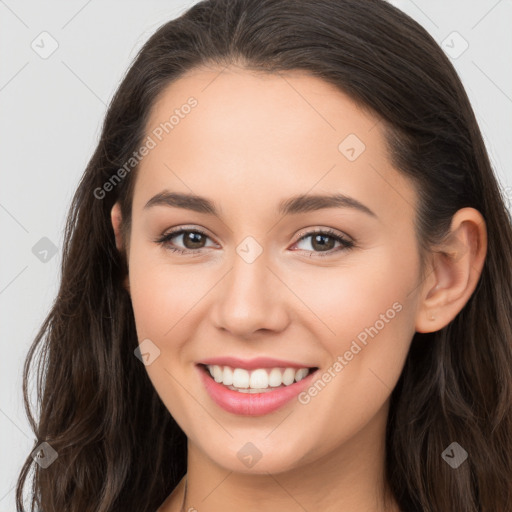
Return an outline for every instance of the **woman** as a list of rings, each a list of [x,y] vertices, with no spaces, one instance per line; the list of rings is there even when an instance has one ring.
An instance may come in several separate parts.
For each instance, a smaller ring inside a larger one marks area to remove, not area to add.
[[[453,66],[427,32],[402,12],[380,0],[215,0],[202,2],[160,28],[142,48],[111,102],[98,145],[76,193],[67,225],[60,292],[26,359],[24,390],[36,346],[43,343],[46,373],[39,420],[31,420],[37,439],[33,503],[43,511],[337,510],[494,512],[510,510],[512,469],[512,336],[511,221],[499,191],[471,105]],[[34,458],[29,456],[16,488],[18,507],[22,511],[22,489]]]

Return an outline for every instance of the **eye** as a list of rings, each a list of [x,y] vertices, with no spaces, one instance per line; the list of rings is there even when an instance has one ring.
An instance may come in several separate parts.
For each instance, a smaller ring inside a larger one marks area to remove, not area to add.
[[[319,229],[302,235],[297,244],[308,239],[312,240],[306,244],[312,248],[312,252],[316,254],[316,256],[325,257],[344,250],[348,250],[355,247],[355,243],[352,241],[338,234],[333,229]],[[339,243],[338,249],[334,250],[334,243]],[[311,249],[304,249],[307,250],[311,252]]]
[[[203,244],[208,237],[206,233],[198,229],[187,229],[179,228],[164,235],[155,241],[156,243],[160,244],[169,250],[183,254],[196,253],[199,249],[205,248]],[[174,244],[170,244],[170,240],[181,237],[186,249],[175,247]]]

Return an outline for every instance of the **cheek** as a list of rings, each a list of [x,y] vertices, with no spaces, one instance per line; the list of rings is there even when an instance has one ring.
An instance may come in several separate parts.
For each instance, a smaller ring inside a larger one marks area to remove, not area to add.
[[[181,329],[186,322],[180,320],[190,311],[201,296],[201,290],[205,289],[204,275],[200,276],[183,266],[172,264],[166,260],[163,248],[158,250],[135,247],[130,254],[130,292],[139,339],[152,336],[160,340],[172,335],[172,330],[179,320]]]
[[[396,310],[406,308],[406,303],[411,301],[409,294],[414,288],[417,269],[414,257],[391,247],[384,247],[367,252],[351,255],[337,266],[319,268],[314,266],[290,269],[283,280],[291,284],[292,289],[300,300],[297,304],[303,312],[301,319],[311,319],[310,325],[321,338],[333,348],[342,347],[345,340],[356,336],[367,327],[374,325],[384,315],[385,328],[392,323],[399,324],[405,316]]]
[[[350,409],[357,408],[359,402],[373,403],[375,407],[382,403],[391,392],[401,373],[414,332],[414,320],[415,308],[411,292],[414,288],[417,269],[414,253],[384,247],[367,254],[364,261],[354,259],[354,264],[336,268],[312,269],[302,273],[300,279],[295,279],[294,291],[308,308],[301,317],[307,329],[314,332],[321,348],[329,354],[325,363],[331,373],[325,376],[326,386],[334,393],[329,401],[345,402]],[[358,396],[353,402],[347,395],[340,399],[336,394],[349,389],[351,397]]]
[[[145,368],[154,388],[167,408],[180,423],[189,416],[189,396],[178,382],[185,382],[191,376],[184,374],[182,348],[189,336],[191,327],[188,313],[204,293],[199,285],[199,279],[179,265],[170,265],[160,252],[134,244],[130,253],[129,274],[131,298],[139,343],[146,339],[150,340],[158,347],[159,355]]]

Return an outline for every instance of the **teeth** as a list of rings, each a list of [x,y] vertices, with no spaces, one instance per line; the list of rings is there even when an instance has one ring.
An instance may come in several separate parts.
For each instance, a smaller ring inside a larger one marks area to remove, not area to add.
[[[237,368],[233,370],[233,386],[239,388],[250,388],[250,377],[249,372],[243,369]]]
[[[227,367],[224,367],[222,380],[223,384],[228,385],[232,385],[233,383],[233,370],[229,367],[225,366]]]
[[[218,382],[222,382],[223,380],[223,372],[221,367],[216,365],[214,366],[213,367],[213,376],[215,381]]]
[[[303,379],[310,373],[308,368],[295,369],[290,367],[288,368],[257,369],[250,371],[239,368],[232,368],[228,366],[211,365],[207,365],[207,369],[216,382],[221,383],[227,386],[231,389],[235,389],[242,392],[254,393],[259,392],[273,388],[290,385]]]
[[[262,369],[258,369],[251,372],[249,380],[249,388],[267,388],[269,384],[269,378],[266,370]],[[240,386],[233,384],[236,387],[247,387],[245,386]],[[247,371],[243,370],[248,375],[249,375]]]
[[[282,372],[278,368],[274,368],[270,371],[269,378],[269,386],[273,387],[277,387],[281,385],[282,383]]]
[[[292,368],[286,368],[283,374],[282,379],[284,385],[290,385],[294,382],[295,378],[295,370]]]

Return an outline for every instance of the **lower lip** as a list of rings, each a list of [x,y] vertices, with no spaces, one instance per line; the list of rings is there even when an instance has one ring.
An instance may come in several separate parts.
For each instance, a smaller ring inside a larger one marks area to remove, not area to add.
[[[315,370],[303,379],[288,386],[277,388],[275,390],[261,393],[245,393],[232,390],[221,384],[216,382],[205,370],[203,366],[198,365],[197,367],[200,373],[202,380],[207,391],[215,403],[228,412],[239,415],[254,416],[264,415],[277,410],[289,402],[309,385],[314,375],[319,370]]]

